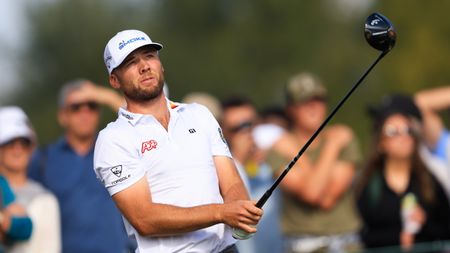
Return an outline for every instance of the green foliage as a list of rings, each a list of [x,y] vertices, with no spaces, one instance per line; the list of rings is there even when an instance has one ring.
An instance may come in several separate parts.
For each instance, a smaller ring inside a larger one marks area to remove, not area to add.
[[[107,86],[107,74],[102,60],[103,50],[107,40],[119,30],[133,28],[144,30],[155,40],[164,44],[161,55],[172,100],[180,100],[186,93],[194,91],[206,91],[220,98],[235,94],[242,94],[251,98],[261,108],[267,105],[283,104],[283,87],[289,77],[297,72],[306,70],[314,72],[321,76],[330,91],[330,105],[335,105],[377,56],[378,52],[369,47],[363,38],[363,26],[366,16],[375,11],[379,11],[391,19],[399,33],[396,47],[376,68],[337,115],[335,120],[349,124],[354,128],[364,144],[370,131],[370,124],[365,114],[366,103],[377,101],[384,93],[401,92],[411,93],[427,87],[445,84],[450,78],[450,72],[446,70],[445,55],[449,55],[450,23],[446,21],[446,11],[450,6],[450,1],[421,1],[417,0],[375,1],[367,10],[360,13],[338,11],[336,5],[338,1],[253,0],[190,0],[118,1],[60,0],[42,5],[34,5],[29,9],[31,26],[29,37],[29,46],[23,56],[22,78],[25,85],[15,100],[26,109],[37,129],[42,142],[48,142],[60,134],[55,118],[57,92],[62,83],[73,78],[84,77]],[[106,112],[104,122],[109,121],[115,117],[113,112]]]

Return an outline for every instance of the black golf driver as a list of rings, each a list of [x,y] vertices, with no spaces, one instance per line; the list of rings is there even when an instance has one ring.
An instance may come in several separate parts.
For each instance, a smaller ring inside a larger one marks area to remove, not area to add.
[[[321,131],[341,107],[380,60],[394,47],[396,40],[396,33],[392,24],[386,17],[378,13],[372,13],[366,20],[364,30],[366,40],[372,47],[382,52],[378,57],[354,85],[344,97],[331,112],[324,121],[300,150],[298,153],[279,176],[272,185],[256,203],[257,207],[262,208],[265,203],[283,179],[314,140]],[[250,238],[252,235],[240,229],[233,229],[233,238],[243,240]]]

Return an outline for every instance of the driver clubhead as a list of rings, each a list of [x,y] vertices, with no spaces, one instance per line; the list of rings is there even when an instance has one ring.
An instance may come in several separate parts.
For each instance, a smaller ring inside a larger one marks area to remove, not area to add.
[[[374,48],[381,51],[386,52],[390,51],[394,47],[396,40],[396,32],[391,22],[384,16],[379,13],[372,13],[367,19],[365,25],[365,37],[368,43]]]

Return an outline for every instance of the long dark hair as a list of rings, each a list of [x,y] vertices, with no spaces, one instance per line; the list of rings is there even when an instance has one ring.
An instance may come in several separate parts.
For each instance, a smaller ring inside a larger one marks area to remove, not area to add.
[[[378,149],[378,144],[381,142],[382,128],[387,117],[381,122],[376,122],[372,137],[372,144],[367,163],[359,178],[356,183],[356,193],[359,198],[363,191],[374,177],[382,175],[382,170],[384,169],[386,161],[386,155]],[[412,134],[414,141],[414,150],[411,159],[411,172],[418,181],[420,189],[420,193],[425,202],[430,204],[434,202],[435,196],[433,181],[431,176],[426,166],[419,153],[419,131],[415,130]],[[413,118],[409,118],[410,124],[418,124],[417,120]]]

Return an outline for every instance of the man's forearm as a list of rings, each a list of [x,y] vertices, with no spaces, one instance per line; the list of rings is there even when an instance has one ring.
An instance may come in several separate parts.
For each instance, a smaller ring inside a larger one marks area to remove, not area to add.
[[[420,109],[422,113],[423,123],[423,135],[425,142],[429,148],[434,149],[436,146],[441,135],[442,130],[444,129],[444,125],[440,116],[438,112],[450,107],[450,87],[441,87],[436,89],[425,90],[417,93],[414,98],[416,103]]]
[[[446,87],[441,87],[428,90],[421,91],[416,94],[414,98],[418,106],[423,110],[440,111],[450,107],[450,86],[444,86]]]
[[[331,178],[331,172],[334,166],[338,160],[340,149],[332,143],[327,143],[322,151],[310,174],[305,182],[305,197],[308,202],[316,203],[322,199],[322,195],[325,191],[326,187],[327,188]]]
[[[193,231],[214,225],[222,222],[221,209],[221,204],[213,204],[190,207],[179,207],[171,205],[152,203],[147,209],[148,211],[140,217],[135,218],[133,225],[140,234],[154,236],[166,236],[179,234]]]
[[[228,203],[237,200],[250,200],[250,198],[246,189],[241,179],[240,181],[235,183],[233,186],[229,187],[228,191],[223,194],[223,198],[225,203]]]

